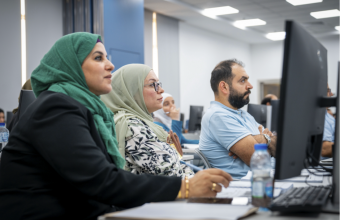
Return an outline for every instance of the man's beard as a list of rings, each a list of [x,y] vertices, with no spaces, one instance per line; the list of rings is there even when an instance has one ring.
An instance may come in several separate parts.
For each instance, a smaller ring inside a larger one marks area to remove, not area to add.
[[[235,108],[239,109],[243,107],[243,106],[248,104],[250,100],[249,97],[249,96],[246,98],[244,98],[246,95],[251,93],[251,91],[249,90],[243,94],[238,93],[237,91],[232,88],[232,86],[229,86],[230,90],[230,94],[228,100],[231,105]]]

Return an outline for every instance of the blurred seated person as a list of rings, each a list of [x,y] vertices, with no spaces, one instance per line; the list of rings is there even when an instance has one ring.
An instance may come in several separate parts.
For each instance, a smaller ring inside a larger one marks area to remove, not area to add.
[[[267,94],[261,102],[261,105],[269,105],[267,106],[271,105],[271,100],[278,100],[277,96],[276,96],[272,94]]]
[[[111,72],[114,68],[113,64],[107,59],[107,53],[99,35],[81,32],[66,35],[57,41],[32,73],[31,78],[33,90],[37,98],[35,102],[30,105],[12,130],[8,143],[1,156],[0,173],[0,219],[23,219],[27,220],[54,219],[96,219],[101,215],[126,208],[136,207],[150,202],[171,201],[178,197],[214,197],[221,189],[220,183],[227,187],[231,178],[229,174],[217,169],[204,170],[199,172],[189,180],[183,180],[179,177],[171,177],[151,175],[135,175],[122,169],[126,161],[119,152],[116,136],[113,114],[100,99],[100,95],[105,94],[111,91]]]
[[[19,119],[19,114],[17,114],[18,110],[18,106],[17,108],[13,109],[13,116],[10,122],[8,122],[7,130],[8,129],[10,133],[13,128],[15,124],[16,125]],[[32,90],[31,81],[31,79],[28,79],[25,83],[22,88],[22,90]],[[20,92],[19,95],[18,101],[20,102]]]
[[[335,126],[335,119],[332,113],[331,111],[331,114],[328,110],[330,109],[327,109],[327,110],[325,114],[325,120],[323,136],[323,141],[321,154],[322,158],[320,159],[326,159],[330,157],[332,157],[332,145],[334,144]],[[327,86],[327,96],[330,97],[334,95],[328,85]],[[339,110],[337,109],[336,109],[337,111]]]
[[[4,110],[0,108],[0,123],[5,123],[5,115]]]
[[[200,139],[199,148],[213,167],[221,169],[229,173],[234,178],[241,178],[246,175],[250,168],[249,166],[251,157],[254,152],[254,145],[260,143],[265,143],[269,145],[268,150],[271,156],[275,156],[276,142],[276,137],[267,129],[263,130],[261,125],[255,121],[254,117],[241,108],[250,102],[249,96],[253,87],[249,81],[249,77],[244,68],[244,64],[236,59],[221,61],[214,69],[211,74],[210,84],[215,96],[215,101],[212,101],[209,108],[204,115],[202,119],[202,127]]]
[[[162,127],[165,131],[169,132],[171,130],[177,134],[179,138],[180,142],[180,144],[198,144],[200,140],[189,140],[185,138],[182,134],[182,132],[183,122],[179,120],[180,116],[180,110],[176,108],[175,101],[171,95],[167,93],[162,93],[162,98],[163,96],[162,103],[163,107],[157,111],[153,112],[154,118],[154,123]]]
[[[125,155],[126,165],[125,169],[133,173],[138,174],[147,173],[156,175],[175,176],[183,177],[187,175],[190,176],[194,175],[193,171],[188,167],[180,163],[180,159],[182,151],[179,141],[175,148],[171,146],[167,141],[169,134],[160,126],[154,123],[151,114],[152,113],[162,108],[162,94],[164,91],[155,73],[149,66],[141,64],[130,64],[122,67],[113,73],[112,82],[112,91],[106,95],[103,95],[101,99],[113,113],[117,131],[118,142],[121,154]]]

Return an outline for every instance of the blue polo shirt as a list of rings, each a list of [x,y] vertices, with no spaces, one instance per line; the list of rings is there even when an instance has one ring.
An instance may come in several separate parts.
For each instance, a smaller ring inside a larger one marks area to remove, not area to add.
[[[335,126],[335,118],[328,113],[326,110],[325,122],[324,126],[323,141],[327,141],[334,142]]]
[[[216,101],[212,101],[210,107],[203,116],[201,126],[201,133],[200,137],[199,148],[213,167],[221,169],[229,173],[233,178],[238,179],[246,175],[250,168],[239,158],[235,159],[228,155],[230,148],[241,139],[249,135],[256,135],[260,134],[258,128],[260,124],[255,121],[254,117],[247,112],[241,109],[237,110],[234,110]]]

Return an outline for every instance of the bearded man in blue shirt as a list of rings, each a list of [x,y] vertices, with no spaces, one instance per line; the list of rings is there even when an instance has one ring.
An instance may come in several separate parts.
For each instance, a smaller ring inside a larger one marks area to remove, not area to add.
[[[262,125],[256,122],[252,116],[241,108],[249,103],[249,96],[253,87],[249,81],[249,77],[244,68],[244,64],[236,59],[220,62],[214,69],[211,74],[210,84],[215,96],[215,101],[212,101],[210,107],[203,116],[201,126],[201,131],[199,148],[206,157],[212,166],[228,172],[233,178],[237,179],[245,176],[250,169],[249,167],[251,157],[254,152],[254,145],[258,143],[265,143],[269,145],[268,148],[270,155],[275,155],[276,143],[276,137],[268,129],[262,130]]]

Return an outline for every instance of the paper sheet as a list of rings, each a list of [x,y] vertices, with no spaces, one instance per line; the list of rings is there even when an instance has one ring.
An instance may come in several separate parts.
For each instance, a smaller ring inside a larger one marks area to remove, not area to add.
[[[128,210],[117,213],[113,213],[105,215],[105,218],[99,218],[102,219],[115,219],[109,217],[125,218],[129,219],[133,218],[140,219],[198,219],[235,220],[241,217],[246,214],[250,210],[255,210],[253,206],[250,205],[246,206],[231,205],[225,204],[209,204],[170,202],[166,202],[162,203],[151,203],[143,205],[143,206]]]
[[[242,197],[246,197],[250,198],[251,196],[251,188],[235,188],[231,187],[225,188],[223,187],[221,192],[219,194],[218,192],[216,198],[227,198]],[[282,190],[283,189],[275,188],[274,191],[274,198],[278,197],[281,194]]]
[[[305,182],[307,178],[307,182],[312,183],[312,182],[317,183],[322,183],[323,181],[323,176],[308,175],[310,176],[306,177],[308,176],[300,176],[292,178],[281,180],[276,180],[277,183],[277,181],[284,182]]]

